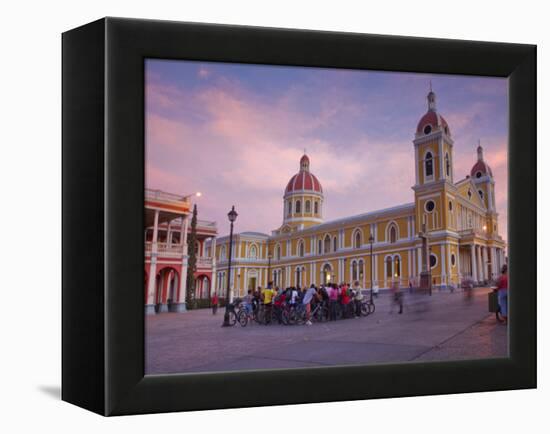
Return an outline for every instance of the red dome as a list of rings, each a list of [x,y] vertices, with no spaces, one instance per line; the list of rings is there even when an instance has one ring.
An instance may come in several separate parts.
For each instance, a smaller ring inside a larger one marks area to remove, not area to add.
[[[308,156],[305,153],[300,160],[300,171],[291,178],[287,185],[285,190],[285,194],[297,191],[301,191],[304,190],[317,192],[322,194],[322,188],[320,183],[316,177],[309,170],[310,161]]]
[[[429,110],[420,120],[417,127],[417,133],[422,133],[427,125],[431,126],[433,130],[437,128],[443,128],[446,132],[446,133],[450,135],[450,131],[447,123],[445,119],[435,111]]]
[[[483,149],[480,144],[477,149],[478,160],[472,168],[470,173],[471,177],[478,177],[478,173],[480,174],[479,177],[486,175],[493,176],[492,172],[488,164],[484,161],[483,154]]]
[[[314,191],[319,193],[323,193],[322,187],[319,181],[316,176],[307,171],[301,171],[294,175],[289,181],[285,190],[285,194],[288,193],[304,190]]]
[[[493,176],[492,171],[485,161],[477,161],[475,165],[472,167],[471,172],[471,177],[477,177],[477,173],[480,173],[482,177],[483,176],[488,174],[492,177]]]

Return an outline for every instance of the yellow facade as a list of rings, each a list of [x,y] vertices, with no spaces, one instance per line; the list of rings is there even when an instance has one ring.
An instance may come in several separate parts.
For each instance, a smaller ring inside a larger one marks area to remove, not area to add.
[[[276,287],[320,285],[328,281],[337,283],[358,281],[363,288],[387,289],[397,280],[401,286],[417,286],[421,271],[429,271],[435,287],[458,286],[465,277],[481,283],[494,278],[505,261],[505,243],[498,233],[498,216],[494,204],[494,180],[479,147],[477,167],[488,168],[474,177],[467,176],[454,182],[453,151],[454,145],[448,125],[440,115],[435,116],[435,95],[430,91],[428,112],[422,117],[413,141],[416,161],[410,163],[416,176],[411,203],[327,222],[323,220],[323,193],[319,181],[309,170],[309,158],[304,155],[300,161],[300,171],[289,181],[283,198],[284,215],[282,225],[270,234],[243,232],[234,236],[234,253],[231,266],[231,278],[233,294],[242,295],[254,285],[265,287],[271,280]],[[229,239],[225,237],[216,239],[217,289],[222,289],[228,272],[227,256]],[[429,247],[428,259],[422,253],[422,234],[427,236]]]

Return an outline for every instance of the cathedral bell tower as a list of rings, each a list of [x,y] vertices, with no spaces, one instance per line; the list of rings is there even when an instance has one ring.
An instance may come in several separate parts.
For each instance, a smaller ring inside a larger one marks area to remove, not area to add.
[[[442,115],[437,111],[436,96],[430,85],[430,89],[427,95],[427,110],[418,122],[413,142],[415,154],[415,184],[413,188],[415,193],[417,232],[424,226],[426,233],[434,231],[447,229],[453,218],[452,214],[455,206],[454,201],[453,141],[448,123]]]

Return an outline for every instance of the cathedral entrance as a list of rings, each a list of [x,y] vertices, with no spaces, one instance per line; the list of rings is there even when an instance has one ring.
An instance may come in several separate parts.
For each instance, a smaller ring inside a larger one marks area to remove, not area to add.
[[[321,272],[321,282],[325,285],[331,283],[333,277],[332,274],[332,268],[329,264],[325,264],[322,269]]]
[[[258,284],[258,280],[257,271],[255,270],[251,270],[248,272],[248,276],[247,289],[249,290],[253,290],[253,291],[257,288]]]

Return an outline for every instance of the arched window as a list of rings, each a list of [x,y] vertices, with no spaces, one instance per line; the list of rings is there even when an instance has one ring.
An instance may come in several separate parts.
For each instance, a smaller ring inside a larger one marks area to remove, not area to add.
[[[386,259],[386,277],[390,279],[392,278],[392,258],[388,256]]]
[[[361,233],[359,230],[355,232],[354,239],[354,248],[358,249],[359,248],[360,248],[362,244],[362,240]]]
[[[395,225],[393,225],[390,227],[389,234],[389,242],[391,243],[395,243],[397,240],[397,230]]]
[[[318,254],[321,255],[322,253],[322,240],[318,240]]]
[[[482,200],[484,196],[483,192],[484,191],[480,189],[479,191],[478,189],[479,196],[480,194],[480,196]]]
[[[449,178],[450,174],[450,160],[449,155],[447,152],[445,158],[446,172],[446,174]]]
[[[220,260],[225,260],[226,258],[226,250],[225,246],[222,246],[220,250]]]
[[[300,268],[297,268],[296,271],[296,286],[301,286],[301,272]]]
[[[333,250],[335,253],[338,249],[338,243],[336,235],[333,239]]]
[[[400,260],[399,256],[395,256],[394,259],[394,276],[395,278],[399,278],[401,275],[400,264]]]
[[[358,264],[358,268],[359,280],[362,282],[364,275],[364,261],[362,260],[360,260]]]
[[[302,257],[304,256],[304,243],[302,240],[299,244],[299,256]]]
[[[281,247],[282,246],[278,245],[276,247],[275,253],[276,251],[275,256],[278,261],[279,260],[281,259]]]
[[[433,157],[430,151],[426,154],[425,161],[425,172],[427,177],[433,176]]]
[[[305,205],[305,211],[306,213],[310,213],[311,211],[311,202],[308,200],[306,200]]]
[[[287,203],[287,210],[288,216],[291,216],[292,212],[292,202],[289,200]]]
[[[295,213],[300,213],[301,211],[301,201],[299,200],[297,200],[295,204]]]
[[[325,254],[330,252],[331,243],[331,239],[329,235],[326,235],[325,239],[324,240],[324,250]]]
[[[255,245],[252,245],[249,250],[249,258],[256,259],[257,257],[257,249]]]
[[[325,264],[322,270],[322,278],[323,284],[327,284],[331,282],[332,275],[331,274],[331,268],[329,264]]]
[[[318,210],[318,203],[316,200],[314,203],[314,214],[318,214],[319,213]]]
[[[354,261],[352,263],[352,281],[354,281],[358,280],[358,270],[357,263],[358,262]]]

